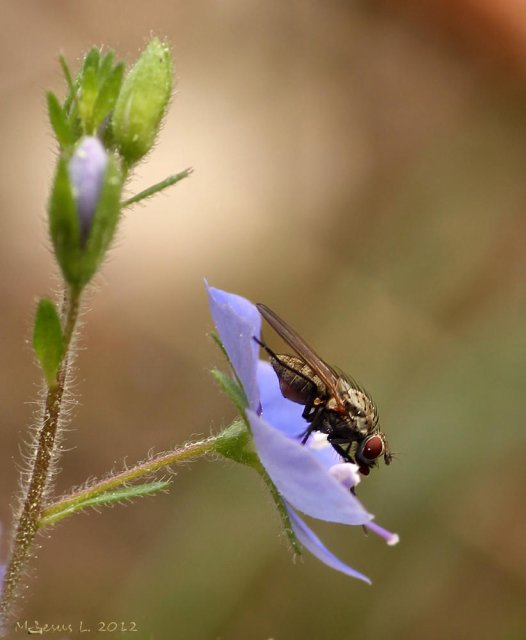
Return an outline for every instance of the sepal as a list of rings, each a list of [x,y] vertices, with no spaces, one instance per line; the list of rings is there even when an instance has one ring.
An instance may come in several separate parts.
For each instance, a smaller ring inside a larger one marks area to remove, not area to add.
[[[55,94],[51,92],[47,92],[47,98],[48,116],[56,138],[62,150],[68,150],[72,148],[75,140],[74,133],[64,110]]]

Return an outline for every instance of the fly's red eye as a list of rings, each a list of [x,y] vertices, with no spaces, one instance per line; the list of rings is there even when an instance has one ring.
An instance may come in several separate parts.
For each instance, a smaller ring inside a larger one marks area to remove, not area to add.
[[[374,460],[384,453],[384,442],[381,436],[377,435],[373,435],[368,438],[365,442],[362,449],[361,455],[367,460]]]

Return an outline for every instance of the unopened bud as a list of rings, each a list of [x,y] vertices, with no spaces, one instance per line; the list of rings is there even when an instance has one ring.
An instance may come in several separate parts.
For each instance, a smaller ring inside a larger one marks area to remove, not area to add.
[[[78,216],[81,247],[85,246],[90,232],[95,212],[97,208],[105,176],[108,160],[106,152],[100,140],[95,137],[85,137],[75,151],[68,164],[68,169]]]
[[[172,86],[172,66],[171,53],[168,45],[155,38],[150,42],[124,80],[113,113],[112,121],[113,139],[122,157],[129,166],[135,163],[147,153],[152,147],[171,96]]]

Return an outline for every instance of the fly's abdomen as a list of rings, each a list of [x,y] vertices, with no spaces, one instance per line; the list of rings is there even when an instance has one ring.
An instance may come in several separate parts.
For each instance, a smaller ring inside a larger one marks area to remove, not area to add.
[[[270,362],[278,378],[281,392],[284,397],[296,403],[304,405],[314,400],[325,388],[318,376],[313,372],[311,368],[300,359],[293,356],[283,355],[270,358]]]

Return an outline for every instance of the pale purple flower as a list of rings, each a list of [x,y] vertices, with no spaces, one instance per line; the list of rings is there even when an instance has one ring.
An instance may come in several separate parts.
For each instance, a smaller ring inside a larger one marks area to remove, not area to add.
[[[108,160],[106,151],[100,140],[96,137],[88,136],[83,139],[76,149],[68,164],[68,170],[76,204],[80,230],[80,238],[81,246],[85,246],[92,224],[94,215],[97,208],[104,181]]]
[[[358,467],[349,463],[343,463],[339,455],[330,447],[321,434],[315,434],[304,447],[298,439],[307,426],[302,416],[302,406],[286,400],[281,394],[277,377],[269,364],[259,359],[259,349],[252,337],[260,337],[261,318],[256,306],[241,297],[208,286],[210,309],[218,334],[247,397],[248,405],[246,412],[258,455],[270,478],[286,502],[291,524],[297,538],[311,553],[328,566],[369,583],[368,578],[342,562],[329,551],[294,510],[318,519],[350,525],[364,525],[394,545],[399,538],[370,521],[372,517],[350,490],[359,480]]]

